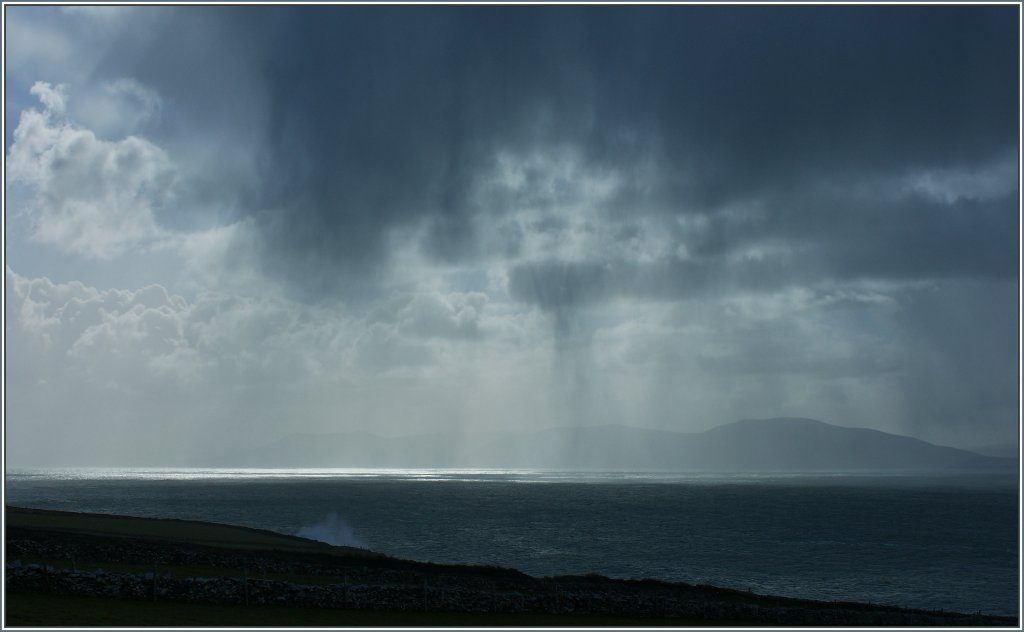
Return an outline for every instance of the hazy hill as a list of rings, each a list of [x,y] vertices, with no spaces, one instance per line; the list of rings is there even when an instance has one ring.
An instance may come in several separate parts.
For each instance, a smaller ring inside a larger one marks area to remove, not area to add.
[[[1017,459],[1019,454],[1019,445],[1015,444],[1008,444],[1001,443],[997,444],[986,444],[966,447],[967,450],[986,456],[999,457],[1006,458]]]
[[[693,445],[701,451],[688,455],[694,464],[718,459],[721,469],[746,469],[752,471],[770,471],[791,470],[795,471],[900,470],[925,471],[957,469],[988,470],[1013,469],[1015,461],[984,456],[959,449],[934,445],[915,438],[862,428],[850,428],[832,425],[809,419],[781,418],[765,420],[745,420],[712,429],[699,435],[700,439]]]
[[[703,472],[1012,471],[1017,460],[984,456],[960,449],[938,446],[910,437],[861,428],[848,428],[797,417],[759,420],[743,420],[698,433],[683,433],[622,426],[576,427],[503,435],[459,435],[447,433],[385,439],[365,432],[328,435],[295,434],[265,446],[224,456],[211,465],[242,467],[502,467],[565,469],[699,471]]]

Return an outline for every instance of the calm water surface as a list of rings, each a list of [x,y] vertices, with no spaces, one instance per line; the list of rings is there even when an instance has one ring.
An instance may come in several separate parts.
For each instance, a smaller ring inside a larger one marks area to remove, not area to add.
[[[1018,490],[1013,480],[981,477],[966,478],[839,476],[704,476],[665,474],[580,473],[476,470],[336,470],[55,469],[6,472],[6,503],[19,506],[218,521],[360,545],[398,557],[439,562],[490,564],[513,567],[535,575],[599,573],[615,577],[647,577],[717,585],[786,596],[864,601],[925,608],[1016,615],[1018,610]]]

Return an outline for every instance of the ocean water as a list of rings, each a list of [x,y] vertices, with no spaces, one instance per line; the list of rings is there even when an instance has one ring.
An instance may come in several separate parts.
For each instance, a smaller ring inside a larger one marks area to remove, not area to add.
[[[475,470],[332,470],[52,469],[6,471],[6,503],[17,506],[217,521],[313,537],[339,544],[354,544],[399,557],[436,562],[501,565],[536,575],[599,573],[620,578],[649,578],[711,584],[761,593],[828,600],[852,600],[903,606],[1016,616],[1019,602],[1018,489],[1013,479],[985,477],[966,478],[854,476],[705,476],[662,474],[578,473]]]

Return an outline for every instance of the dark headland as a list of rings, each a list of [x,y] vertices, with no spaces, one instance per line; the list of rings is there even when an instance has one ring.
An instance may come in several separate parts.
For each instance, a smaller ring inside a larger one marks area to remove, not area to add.
[[[1016,618],[929,611],[847,602],[828,602],[766,596],[708,586],[645,580],[617,580],[595,575],[536,578],[511,569],[463,565],[443,565],[398,559],[359,549],[335,546],[263,530],[193,521],[151,519],[6,507],[6,621],[7,626],[386,626],[400,627],[451,626],[734,626],[1017,626]]]

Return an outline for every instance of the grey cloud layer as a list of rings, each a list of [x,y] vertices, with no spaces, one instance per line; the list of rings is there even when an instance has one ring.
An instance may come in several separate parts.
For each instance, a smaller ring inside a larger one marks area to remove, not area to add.
[[[64,11],[53,8],[8,7],[8,175],[20,188],[10,198],[31,224],[22,253],[64,256],[44,272],[14,260],[8,273],[9,352],[25,383],[10,399],[23,419],[50,419],[33,438],[41,448],[84,401],[99,406],[90,422],[106,428],[108,416],[150,441],[152,418],[174,428],[174,401],[157,415],[146,398],[176,393],[196,422],[180,440],[223,445],[242,427],[271,440],[283,433],[390,425],[395,432],[515,424],[624,423],[691,430],[741,417],[789,415],[903,431],[942,441],[1004,440],[1016,433],[1015,353],[1018,233],[1017,8],[996,6],[336,7],[151,7]],[[158,249],[186,282],[154,268],[151,288],[130,292],[109,278],[81,283],[76,261],[143,268]],[[35,432],[25,424],[13,430],[27,443]]]
[[[265,267],[309,293],[370,291],[389,260],[395,231],[411,231],[427,258],[444,265],[499,256],[524,264],[523,241],[544,232],[517,219],[522,210],[584,205],[592,223],[628,224],[638,216],[656,216],[688,252],[683,258],[719,266],[711,256],[773,239],[812,253],[806,262],[838,276],[927,275],[935,262],[953,274],[1006,274],[1015,219],[1012,185],[990,200],[857,199],[857,193],[881,178],[956,170],[973,173],[1014,156],[1016,140],[1016,30],[1012,7],[695,7],[631,8],[359,7],[188,10],[169,13],[148,40],[126,35],[99,67],[116,76],[145,76],[160,93],[173,94],[179,116],[203,112],[201,129],[251,149],[248,157],[229,159],[218,183],[208,183],[208,195],[237,201],[240,213],[253,216],[264,238]],[[530,156],[555,156],[570,146],[579,173],[616,181],[598,200],[576,178],[544,188],[544,174],[530,173]],[[523,164],[521,178],[498,195],[487,187],[503,156]],[[731,206],[758,203],[763,216],[739,223],[728,218]],[[675,216],[708,217],[703,231],[679,230]],[[218,59],[199,59],[211,43],[218,43]],[[831,186],[829,194],[808,195],[808,187]]]

